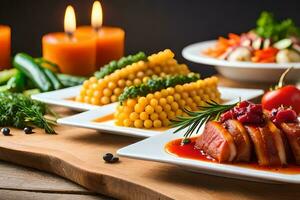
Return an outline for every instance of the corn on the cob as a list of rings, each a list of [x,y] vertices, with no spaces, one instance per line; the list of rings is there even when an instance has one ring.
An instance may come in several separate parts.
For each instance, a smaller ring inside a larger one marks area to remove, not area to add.
[[[116,69],[113,73],[106,75],[104,78],[98,79],[94,76],[84,82],[81,90],[79,95],[76,97],[76,101],[81,102],[87,103],[95,105],[103,105],[118,101],[118,97],[123,91],[126,86],[137,85],[147,81],[151,77],[154,75],[159,76],[164,76],[168,74],[186,74],[190,72],[187,66],[183,64],[178,64],[174,58],[174,54],[171,50],[167,49],[163,51],[147,57],[147,61],[141,60],[137,62],[127,66],[120,69]]]
[[[155,128],[166,127],[170,125],[170,120],[175,119],[176,116],[185,115],[183,111],[184,108],[191,110],[197,110],[199,106],[205,105],[207,101],[212,100],[216,102],[221,102],[220,94],[217,88],[218,79],[215,77],[211,77],[203,80],[199,80],[192,82],[174,86],[175,87],[170,87],[142,96],[127,99],[118,105],[117,110],[115,114],[116,124],[121,126],[141,128]]]

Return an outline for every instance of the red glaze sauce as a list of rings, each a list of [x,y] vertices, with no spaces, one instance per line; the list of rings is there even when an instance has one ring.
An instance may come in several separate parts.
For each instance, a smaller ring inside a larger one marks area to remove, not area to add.
[[[173,155],[178,157],[190,159],[199,160],[207,162],[212,162],[216,164],[218,164],[218,162],[213,159],[194,147],[196,138],[189,138],[191,139],[191,143],[183,145],[181,144],[182,140],[183,139],[178,139],[171,141],[165,145],[165,150],[169,153]],[[298,166],[294,164],[289,164],[288,166],[282,167],[276,167],[260,166],[256,163],[253,162],[249,163],[235,163],[232,165],[260,170],[268,171],[287,174],[300,174],[300,166]]]

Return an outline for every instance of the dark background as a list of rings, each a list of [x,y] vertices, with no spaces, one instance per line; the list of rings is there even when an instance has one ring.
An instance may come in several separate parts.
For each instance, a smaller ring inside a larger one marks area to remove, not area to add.
[[[184,63],[181,53],[182,48],[191,43],[205,40],[214,39],[221,35],[225,35],[229,32],[239,33],[250,29],[255,26],[255,22],[261,11],[265,10],[272,11],[279,18],[291,17],[300,26],[300,0],[271,0],[267,1],[261,0],[210,0],[206,1],[200,0],[101,0],[104,13],[104,25],[120,26],[126,30],[126,53],[133,53],[141,50],[147,53],[152,53],[166,48],[170,48],[175,51],[179,60]],[[90,15],[93,0],[0,0],[0,24],[7,24],[12,27],[13,53],[24,51],[38,57],[41,55],[41,38],[43,34],[51,32],[63,31],[63,21],[65,9],[68,4],[74,5],[78,25],[90,24]],[[201,66],[201,71],[199,65],[188,63],[193,69],[197,69],[207,76],[214,72],[210,67]]]

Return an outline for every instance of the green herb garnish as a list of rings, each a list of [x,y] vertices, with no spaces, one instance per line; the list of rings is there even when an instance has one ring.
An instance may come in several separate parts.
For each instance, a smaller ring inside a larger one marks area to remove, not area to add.
[[[290,36],[300,36],[300,29],[297,27],[292,19],[286,19],[281,21],[277,21],[272,13],[264,11],[261,14],[257,21],[257,26],[255,30],[256,33],[260,36],[266,38],[270,38],[275,42],[281,39],[286,38]]]
[[[48,113],[53,114],[46,105],[40,102],[33,100],[26,96],[22,94],[13,93],[5,92],[0,92],[0,127],[6,126],[10,126],[18,128],[22,128],[33,125],[40,128],[44,129],[46,133],[54,134],[55,132],[52,126],[56,121],[45,118],[44,115]]]
[[[109,63],[103,66],[99,71],[95,72],[95,77],[99,79],[103,78],[107,75],[111,74],[112,73],[118,69],[120,69],[126,66],[142,60],[146,60],[147,58],[147,57],[144,52],[140,52],[134,55],[130,55],[126,57],[122,57],[120,60],[116,61],[112,61]]]
[[[151,79],[148,80],[146,84],[142,84],[134,86],[127,87],[125,88],[123,93],[119,96],[119,100],[121,103],[127,99],[139,97],[137,96],[145,96],[149,93],[151,93],[170,87],[174,87],[174,86],[183,84],[193,82],[200,79],[200,75],[195,73],[190,73],[187,75],[168,75],[164,77],[160,77]]]
[[[196,130],[196,133],[199,132],[200,128],[207,122],[211,120],[218,120],[221,114],[229,110],[238,104],[238,103],[231,104],[227,105],[222,105],[217,103],[213,101],[209,101],[211,102],[206,102],[208,106],[200,106],[198,111],[192,111],[185,109],[183,110],[189,115],[187,116],[177,116],[176,119],[172,120],[172,127],[179,127],[173,132],[175,133],[180,131],[186,128],[188,128],[184,135],[185,139],[186,138],[190,137]]]

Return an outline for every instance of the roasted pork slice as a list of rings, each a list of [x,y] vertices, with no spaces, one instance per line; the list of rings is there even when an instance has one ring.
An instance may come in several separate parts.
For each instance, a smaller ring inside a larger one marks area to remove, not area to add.
[[[287,163],[288,157],[290,157],[290,153],[291,155],[289,148],[290,150],[288,143],[287,144],[287,139],[280,129],[278,129],[275,125],[275,124],[268,120],[267,125],[273,136],[276,148],[277,148],[279,158],[282,165],[286,165]]]
[[[222,123],[214,121],[209,121],[205,126],[204,132],[197,138],[196,142],[195,147],[201,150],[205,153],[217,160],[219,162],[232,162],[235,158],[237,154],[237,150],[232,135],[226,130],[222,124]]]
[[[259,165],[268,166],[274,166],[285,165],[286,163],[286,154],[283,141],[282,136],[280,133],[280,130],[277,129],[272,122],[267,122],[266,126],[261,127],[257,126],[245,126],[247,130],[254,145],[256,154],[258,161]]]
[[[281,127],[283,131],[287,137],[290,145],[291,150],[293,153],[295,160],[298,165],[300,165],[300,123],[281,123]]]
[[[269,163],[268,155],[266,149],[264,142],[260,133],[260,131],[258,127],[254,126],[245,126],[245,127],[247,130],[253,143],[256,155],[256,156],[258,160],[259,165],[268,165]]]
[[[225,127],[232,136],[234,140],[235,146],[236,144],[237,154],[235,160],[236,161],[238,162],[241,161],[249,162],[251,157],[252,147],[252,145],[247,131],[244,127],[239,121],[235,120],[228,120],[224,122],[225,126]]]

